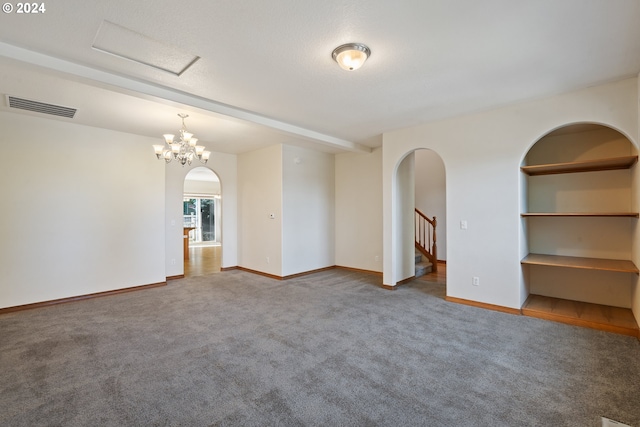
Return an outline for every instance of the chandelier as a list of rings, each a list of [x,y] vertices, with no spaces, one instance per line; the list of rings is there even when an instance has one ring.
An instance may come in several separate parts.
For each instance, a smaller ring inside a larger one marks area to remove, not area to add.
[[[153,145],[157,159],[164,159],[167,164],[175,159],[182,165],[189,164],[189,166],[196,157],[201,163],[206,164],[210,156],[211,152],[205,150],[205,147],[197,144],[198,139],[194,137],[192,133],[188,132],[184,121],[189,115],[181,113],[177,115],[182,119],[182,127],[180,130],[179,140],[174,140],[175,134],[163,134],[166,145]]]

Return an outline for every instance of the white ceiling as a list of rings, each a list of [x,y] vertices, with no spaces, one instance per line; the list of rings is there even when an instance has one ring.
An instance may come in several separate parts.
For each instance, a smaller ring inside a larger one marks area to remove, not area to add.
[[[315,2],[295,0],[172,1],[134,2],[127,0],[67,0],[46,3],[46,13],[27,15],[3,14],[0,29],[0,93],[78,108],[73,122],[156,137],[181,125],[176,113],[188,112],[187,127],[213,151],[237,153],[276,143],[298,144],[335,152],[379,146],[384,132],[421,123],[577,89],[639,74],[640,66],[640,0],[328,0]],[[91,49],[98,30],[104,20],[136,32],[173,50],[201,58],[180,76]],[[368,44],[373,53],[362,69],[350,73],[339,68],[331,58],[332,49],[348,41]]]

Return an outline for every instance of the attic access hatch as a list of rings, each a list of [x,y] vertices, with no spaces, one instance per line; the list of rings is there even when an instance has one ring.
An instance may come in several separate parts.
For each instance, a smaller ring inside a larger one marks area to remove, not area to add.
[[[201,57],[187,53],[137,32],[111,22],[104,20],[97,32],[92,46],[94,50],[108,54],[170,73],[179,77]]]
[[[7,106],[9,107],[38,113],[51,115],[68,118],[74,118],[74,117],[78,109],[41,102],[7,95],[5,94]]]

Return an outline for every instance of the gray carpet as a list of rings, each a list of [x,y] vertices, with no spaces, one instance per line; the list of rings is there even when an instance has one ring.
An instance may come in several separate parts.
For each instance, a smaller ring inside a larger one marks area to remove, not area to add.
[[[0,319],[0,426],[209,426],[289,426],[600,426],[601,416],[640,427],[640,345],[638,339],[444,302],[444,287],[417,280],[392,292],[378,288],[379,276],[342,270],[332,270],[282,282],[238,270],[171,282],[165,287],[2,315]]]

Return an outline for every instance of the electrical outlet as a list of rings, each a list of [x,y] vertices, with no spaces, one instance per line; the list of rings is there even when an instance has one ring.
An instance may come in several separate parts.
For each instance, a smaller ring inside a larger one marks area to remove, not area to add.
[[[460,229],[463,230],[467,230],[468,228],[468,224],[466,220],[461,220],[460,223]]]
[[[174,258],[175,259],[171,259],[171,265],[175,265],[176,263],[176,259]]]
[[[269,264],[270,262],[270,258],[268,257],[266,257],[266,263]]]
[[[480,281],[479,277],[475,276],[473,277],[472,278],[472,285],[475,286],[479,286],[480,282]]]
[[[376,255],[374,259],[375,259],[375,262],[379,262],[379,256]]]

